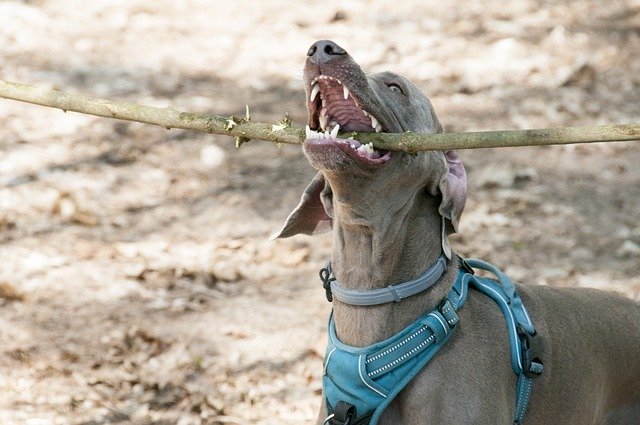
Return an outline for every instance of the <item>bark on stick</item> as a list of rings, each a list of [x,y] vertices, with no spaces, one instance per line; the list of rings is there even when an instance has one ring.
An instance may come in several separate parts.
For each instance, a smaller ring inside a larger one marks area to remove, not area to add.
[[[118,102],[93,98],[7,81],[0,79],[0,97],[69,111],[109,118],[133,121],[160,126],[168,129],[175,128],[225,135],[235,137],[238,145],[248,140],[255,139],[287,144],[301,144],[305,139],[304,129],[291,126],[287,123],[270,124],[250,121],[247,117],[225,117],[198,113],[184,112],[171,108],[160,108],[125,102]],[[640,140],[640,124],[614,124],[610,125],[521,130],[508,130],[434,134],[412,133],[340,133],[341,137],[352,137],[362,143],[372,142],[375,148],[413,152],[432,150],[464,149],[565,144]]]

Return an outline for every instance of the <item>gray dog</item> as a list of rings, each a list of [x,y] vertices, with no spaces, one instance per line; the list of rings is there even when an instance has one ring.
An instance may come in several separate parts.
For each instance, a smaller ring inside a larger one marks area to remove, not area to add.
[[[325,370],[324,400],[317,423],[448,424],[640,424],[640,305],[624,298],[596,290],[554,288],[543,286],[510,286],[509,279],[497,272],[502,287],[473,276],[471,268],[451,251],[446,236],[456,231],[466,198],[466,174],[456,152],[424,152],[417,155],[376,150],[372,146],[337,137],[338,131],[435,133],[444,131],[429,101],[420,89],[403,77],[386,72],[367,76],[344,49],[329,40],[317,41],[308,52],[304,74],[309,126],[303,151],[318,174],[308,186],[300,202],[275,237],[333,232],[331,267],[325,270],[324,279],[329,298],[334,298],[330,328],[330,345],[324,367],[344,348],[355,356],[354,368],[347,368],[348,359],[328,378]],[[430,345],[437,346],[425,365],[395,393],[374,376],[387,368],[395,371],[396,382],[407,376],[408,359]],[[366,368],[394,350],[407,353],[373,371]],[[370,395],[343,396],[337,404],[330,396],[349,392],[349,387],[361,385]],[[373,356],[367,347],[378,349],[382,341],[393,341],[397,334],[405,339]],[[472,281],[476,288],[452,297],[452,287]],[[384,411],[363,411],[376,396],[384,403]],[[488,296],[487,289],[503,294],[503,304]],[[419,293],[401,292],[419,280]],[[418,330],[408,338],[402,333],[409,328]],[[411,328],[419,317],[421,325]],[[405,349],[415,342],[415,349]]]

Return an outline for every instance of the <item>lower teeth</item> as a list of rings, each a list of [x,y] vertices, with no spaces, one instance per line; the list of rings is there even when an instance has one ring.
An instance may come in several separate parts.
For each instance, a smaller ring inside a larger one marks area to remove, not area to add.
[[[328,139],[336,139],[340,126],[336,124],[331,131],[327,130],[323,132],[311,130],[308,124],[305,129],[306,138],[309,139],[325,138]],[[341,143],[348,143],[351,148],[360,153],[365,154],[370,157],[374,157],[377,158],[381,156],[380,152],[374,148],[372,143],[364,144],[357,144],[357,142],[348,142],[344,141]]]

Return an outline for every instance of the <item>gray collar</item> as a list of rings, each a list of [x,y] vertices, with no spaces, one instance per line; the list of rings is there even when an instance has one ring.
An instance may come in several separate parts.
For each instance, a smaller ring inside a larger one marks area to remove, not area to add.
[[[395,285],[390,285],[384,288],[362,291],[351,290],[341,287],[333,275],[330,262],[320,272],[320,277],[323,282],[323,286],[327,293],[327,299],[332,302],[333,298],[344,303],[359,306],[367,306],[383,304],[393,302],[399,302],[404,299],[421,292],[429,288],[438,281],[443,274],[446,268],[446,257],[443,255],[425,272],[416,279]]]

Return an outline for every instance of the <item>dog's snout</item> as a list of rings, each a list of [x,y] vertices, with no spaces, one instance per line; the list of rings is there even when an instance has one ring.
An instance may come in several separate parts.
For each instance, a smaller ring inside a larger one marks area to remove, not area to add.
[[[308,50],[307,55],[312,61],[318,64],[326,63],[338,57],[344,56],[348,53],[344,49],[334,42],[330,40],[321,40],[314,43]]]

